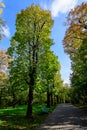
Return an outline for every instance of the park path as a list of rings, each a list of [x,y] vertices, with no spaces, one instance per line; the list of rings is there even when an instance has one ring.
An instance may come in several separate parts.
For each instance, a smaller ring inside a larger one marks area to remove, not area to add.
[[[56,108],[48,117],[45,121],[38,129],[39,130],[87,130],[87,113],[86,113],[82,110],[70,104],[60,104],[60,105],[56,107]]]

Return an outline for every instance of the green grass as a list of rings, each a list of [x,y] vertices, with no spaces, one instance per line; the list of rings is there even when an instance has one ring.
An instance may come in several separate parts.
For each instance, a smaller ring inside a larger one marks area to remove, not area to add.
[[[29,120],[27,120],[25,116],[26,114],[26,110],[27,106],[19,106],[15,108],[12,108],[10,107],[6,109],[0,109],[0,130],[36,130],[37,127],[46,119],[47,115],[45,114],[41,114],[41,108],[45,106],[39,105],[34,105],[33,108],[33,119]],[[55,108],[53,107],[49,108],[45,108],[50,112]]]

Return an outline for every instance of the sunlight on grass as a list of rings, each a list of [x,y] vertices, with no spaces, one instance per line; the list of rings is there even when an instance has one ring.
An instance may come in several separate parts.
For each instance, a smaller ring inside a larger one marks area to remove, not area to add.
[[[0,109],[0,120],[1,118],[0,123],[0,130],[9,130],[7,129],[16,130],[36,130],[37,127],[44,121],[47,116],[47,114],[42,114],[41,112],[41,108],[43,107],[47,107],[44,105],[39,105],[35,104],[33,107],[33,119],[29,120],[27,120],[25,116],[26,114],[26,110],[27,106],[26,105],[24,106],[18,106],[14,108],[10,108],[10,107],[6,109]],[[49,108],[45,108],[50,112],[55,108],[53,107]]]
[[[0,125],[2,125],[6,124],[6,121],[4,121],[0,120]]]

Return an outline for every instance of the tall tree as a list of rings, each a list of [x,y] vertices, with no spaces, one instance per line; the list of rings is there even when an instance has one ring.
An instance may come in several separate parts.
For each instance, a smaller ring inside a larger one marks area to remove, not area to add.
[[[72,63],[72,68],[73,72],[71,76],[71,82],[73,87],[74,85],[76,92],[77,94],[78,92],[78,103],[80,99],[82,103],[83,103],[87,102],[86,96],[87,94],[87,86],[86,88],[87,84],[87,72],[86,74],[87,68],[87,39],[84,39],[83,43],[78,50],[77,54],[76,54],[73,62]]]
[[[43,82],[46,89],[47,95],[47,106],[50,107],[51,103],[51,99],[53,98],[51,98],[53,95],[54,81],[55,74],[58,72],[60,72],[60,64],[58,60],[58,57],[53,54],[54,53],[49,50],[47,50],[41,57],[40,63],[41,61],[40,66],[40,72],[41,70],[40,75],[42,79],[42,83]],[[44,59],[44,64],[43,62]]]
[[[31,5],[30,7],[24,10],[23,10],[17,14],[16,25],[16,32],[11,41],[11,46],[8,50],[11,57],[12,55],[13,63],[12,61],[11,71],[13,70],[15,74],[15,75],[19,76],[18,79],[23,82],[23,81],[26,82],[27,86],[29,87],[28,102],[28,106],[26,116],[27,118],[31,118],[32,116],[32,111],[33,95],[35,84],[36,79],[37,75],[37,70],[39,59],[39,57],[42,51],[46,49],[48,47],[49,49],[52,44],[52,40],[50,38],[51,28],[53,24],[53,19],[52,21],[51,15],[49,11],[42,10],[39,6]],[[15,68],[17,69],[17,73],[16,75]],[[13,73],[10,74],[14,77]]]
[[[78,103],[80,99],[83,100],[85,98],[87,90],[86,88],[87,82],[87,78],[86,78],[87,76],[85,72],[87,71],[87,66],[86,68],[87,60],[87,51],[86,53],[87,49],[86,50],[87,46],[87,3],[82,3],[82,4],[78,6],[73,10],[71,10],[67,18],[67,22],[68,28],[65,35],[63,43],[65,51],[65,52],[69,54],[72,62],[71,64],[73,73],[71,75],[71,84],[75,89],[72,91],[77,94],[75,95],[77,96],[74,96],[76,100],[76,103],[78,100]]]

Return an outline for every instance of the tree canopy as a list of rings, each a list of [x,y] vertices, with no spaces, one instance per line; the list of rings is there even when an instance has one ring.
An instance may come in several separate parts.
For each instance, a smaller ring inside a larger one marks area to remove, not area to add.
[[[53,25],[53,20],[52,20],[50,12],[45,10],[42,10],[40,7],[33,4],[30,7],[23,10],[17,14],[16,25],[16,30],[15,34],[12,38],[11,41],[11,45],[9,49],[8,50],[9,54],[13,60],[11,64],[10,77],[13,81],[15,83],[19,82],[20,85],[22,83],[29,87],[28,101],[27,118],[31,118],[32,116],[32,111],[33,93],[35,88],[37,76],[38,76],[38,69],[40,62],[40,58],[43,53],[50,49],[50,47],[53,43],[52,39],[50,38],[52,25]],[[41,69],[40,70],[41,72]]]
[[[72,87],[74,87],[75,88],[73,92],[73,97],[74,101],[81,103],[86,103],[87,101],[86,92],[87,94],[87,87],[86,89],[87,83],[87,66],[86,68],[87,64],[87,3],[82,3],[82,4],[77,6],[76,8],[75,6],[75,9],[70,11],[68,15],[67,20],[68,30],[67,28],[66,32],[63,42],[64,47],[65,51],[65,52],[69,54],[71,59],[71,63],[72,71],[73,71],[71,75],[71,83]]]

